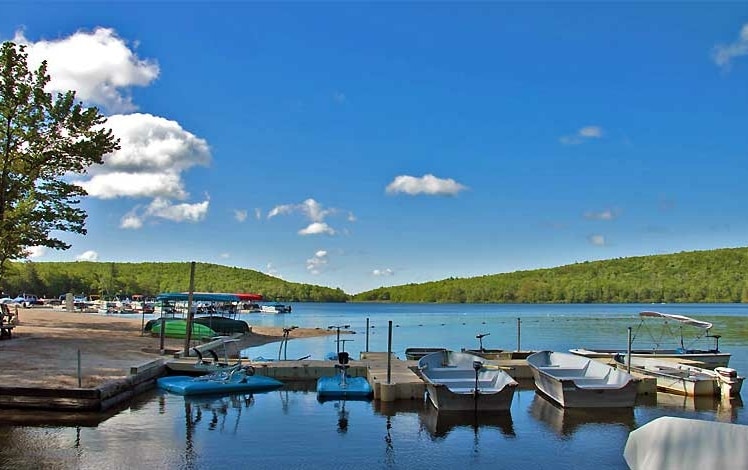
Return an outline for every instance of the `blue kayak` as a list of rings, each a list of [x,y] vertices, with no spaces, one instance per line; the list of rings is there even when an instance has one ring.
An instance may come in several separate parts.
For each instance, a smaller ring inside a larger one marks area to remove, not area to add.
[[[364,377],[353,377],[347,376],[343,379],[339,373],[334,376],[319,378],[317,382],[317,389],[318,399],[322,400],[327,399],[367,399],[372,397],[373,393],[372,387]]]
[[[157,382],[158,387],[176,394],[185,395],[224,394],[242,392],[251,392],[272,390],[281,387],[283,383],[271,377],[239,374],[236,374],[223,380],[219,379],[211,379],[203,377],[177,376],[170,376],[159,378]]]

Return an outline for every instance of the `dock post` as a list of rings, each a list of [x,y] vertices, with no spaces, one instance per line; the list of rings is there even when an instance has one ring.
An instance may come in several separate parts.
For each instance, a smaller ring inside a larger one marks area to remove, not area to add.
[[[195,263],[193,260],[190,264],[190,268],[189,289],[187,306],[188,310],[186,328],[186,333],[184,347],[184,357],[190,357],[189,348],[191,340],[194,316],[193,309],[194,278],[195,274]],[[165,330],[165,325],[162,324],[162,330]]]
[[[521,351],[521,320],[518,316],[517,321],[517,352]]]
[[[78,388],[82,388],[82,382],[81,361],[81,353],[79,348],[77,351],[77,370]]]
[[[631,356],[632,334],[632,327],[629,326],[628,329],[627,351],[627,373],[631,373]]]
[[[388,325],[388,344],[387,367],[387,384],[391,384],[391,365],[392,343],[392,320],[389,320]]]
[[[367,316],[366,323],[366,335],[365,352],[369,352],[369,338],[370,320]]]

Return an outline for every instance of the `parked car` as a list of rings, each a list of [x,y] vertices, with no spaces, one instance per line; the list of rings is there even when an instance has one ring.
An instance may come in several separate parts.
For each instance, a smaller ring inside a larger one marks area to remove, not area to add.
[[[36,295],[30,294],[24,294],[26,293],[20,295],[13,299],[13,302],[20,304],[25,308],[29,308],[33,305],[41,304],[41,302]]]

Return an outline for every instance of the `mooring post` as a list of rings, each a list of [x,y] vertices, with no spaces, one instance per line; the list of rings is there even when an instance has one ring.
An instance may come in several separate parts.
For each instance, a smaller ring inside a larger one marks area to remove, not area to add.
[[[369,326],[370,320],[367,316],[366,321],[366,337],[365,352],[369,352],[369,332],[370,324]]]
[[[628,327],[628,331],[627,352],[627,373],[631,373],[631,359],[632,331],[632,327]]]
[[[82,382],[81,361],[81,352],[79,348],[77,351],[77,371],[78,387],[82,389]]]
[[[518,316],[517,321],[517,352],[521,351],[521,320]]]
[[[190,275],[189,284],[188,301],[187,306],[188,310],[184,348],[184,356],[189,358],[190,354],[189,352],[190,346],[194,314],[192,309],[193,303],[194,284],[195,268],[196,263],[192,260],[190,267]],[[165,329],[163,324],[161,329]]]
[[[391,384],[391,365],[392,343],[392,320],[389,320],[388,325],[388,344],[387,367],[387,384]]]

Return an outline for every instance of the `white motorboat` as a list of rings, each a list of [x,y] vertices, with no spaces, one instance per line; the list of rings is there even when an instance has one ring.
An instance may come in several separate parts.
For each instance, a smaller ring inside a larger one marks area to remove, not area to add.
[[[744,377],[740,377],[734,369],[723,367],[718,367],[713,370],[680,363],[660,358],[646,358],[634,356],[630,357],[624,354],[617,354],[614,359],[618,368],[625,370],[630,366],[630,370],[639,374],[655,378],[657,383],[657,388],[668,393],[691,396],[721,396],[727,398],[739,395]]]
[[[637,391],[637,383],[635,378],[629,374],[598,361],[569,353],[541,351],[527,357],[527,361],[532,371],[536,387],[544,394],[562,406],[570,408],[634,407]]]
[[[639,313],[641,320],[632,339],[632,356],[680,359],[699,362],[703,368],[728,367],[731,354],[719,351],[719,341],[720,335],[711,334],[712,323],[698,320],[681,315],[663,313],[652,311],[643,311]],[[617,354],[627,352],[625,345],[618,349],[597,349],[577,348],[568,350],[574,354],[590,358],[604,358],[611,359]],[[633,346],[639,336],[643,336],[647,334],[653,342],[650,347]],[[714,340],[714,348],[706,349],[693,347],[703,338],[710,338]],[[687,343],[682,326],[694,327],[697,333]],[[650,324],[653,318],[661,320],[659,327]],[[679,334],[674,334],[673,330],[677,330]],[[653,326],[657,331],[652,331]]]
[[[290,313],[292,309],[290,305],[276,304],[270,305],[260,305],[260,313],[268,313],[273,314],[286,313]]]
[[[518,383],[501,368],[498,363],[467,353],[446,350],[435,352],[422,357],[417,364],[425,383],[430,401],[439,411],[466,411],[470,410],[483,411],[502,411],[509,410]]]

